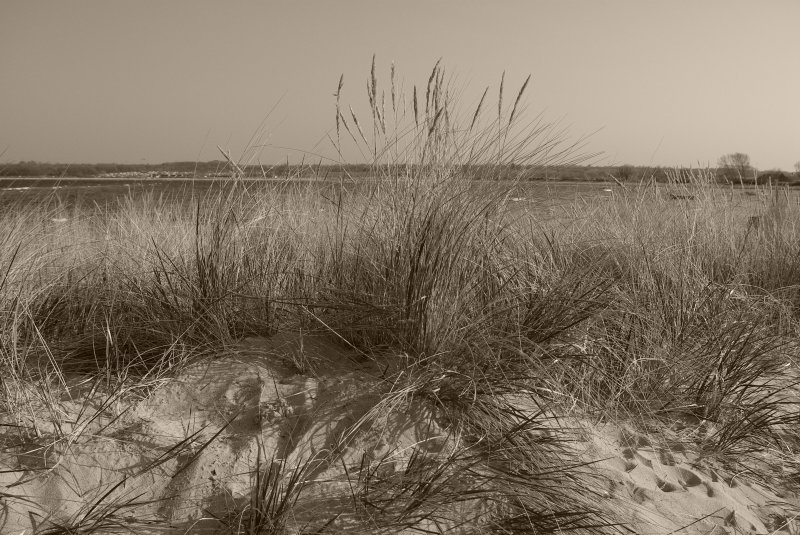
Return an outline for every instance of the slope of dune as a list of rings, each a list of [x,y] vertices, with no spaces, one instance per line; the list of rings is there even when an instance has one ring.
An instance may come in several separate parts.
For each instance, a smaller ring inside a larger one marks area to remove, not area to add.
[[[109,399],[90,391],[81,398],[60,402],[66,424],[58,440],[22,436],[6,421],[0,483],[3,492],[2,533],[29,534],[60,526],[80,526],[84,533],[134,532],[217,533],[245,532],[255,507],[275,491],[271,512],[286,532],[364,532],[418,532],[426,529],[480,532],[494,505],[486,496],[460,496],[456,478],[436,480],[436,493],[425,494],[436,515],[397,498],[420,459],[436,459],[441,468],[458,440],[420,399],[389,407],[383,403],[382,370],[371,361],[320,336],[283,333],[268,339],[251,338],[213,359],[196,363],[147,390]],[[751,475],[735,473],[666,439],[657,441],[619,426],[575,420],[568,427],[579,430],[570,444],[587,484],[596,486],[596,507],[623,525],[618,530],[640,533],[797,533],[798,498],[785,489],[771,488]],[[382,525],[382,514],[393,515],[391,522]]]

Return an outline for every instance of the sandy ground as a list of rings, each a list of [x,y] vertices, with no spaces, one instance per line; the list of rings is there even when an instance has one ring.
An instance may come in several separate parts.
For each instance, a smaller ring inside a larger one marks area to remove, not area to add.
[[[608,427],[593,432],[584,456],[604,459],[595,464],[598,473],[605,476],[607,484],[607,495],[610,499],[625,502],[631,517],[628,521],[636,533],[797,533],[800,526],[795,520],[800,512],[798,497],[779,489],[770,489],[745,474],[730,471],[712,461],[687,452],[678,444],[654,444],[645,437]]]
[[[9,426],[3,436],[0,464],[0,534],[27,534],[54,523],[84,519],[84,525],[104,511],[135,533],[159,532],[196,533],[228,532],[247,516],[256,467],[279,466],[285,460],[284,480],[295,465],[304,465],[302,479],[307,483],[288,524],[300,529],[347,525],[347,515],[336,515],[352,503],[352,489],[347,477],[360,466],[379,459],[383,470],[401,470],[413,450],[442,451],[447,436],[421,404],[412,404],[402,411],[373,411],[380,400],[373,364],[321,337],[280,334],[268,339],[248,339],[228,355],[184,369],[175,380],[166,381],[140,397],[137,403],[64,401],[65,423],[58,440],[31,437],[23,440]],[[602,481],[604,498],[597,508],[613,511],[637,533],[800,533],[800,501],[788,491],[767,487],[685,451],[679,444],[654,443],[644,436],[612,426],[592,426],[583,421],[580,441],[575,446],[587,470]],[[316,373],[300,372],[313,361]],[[39,429],[42,437],[51,436],[55,430]],[[461,507],[479,507],[466,501]],[[454,509],[454,518],[465,513]]]

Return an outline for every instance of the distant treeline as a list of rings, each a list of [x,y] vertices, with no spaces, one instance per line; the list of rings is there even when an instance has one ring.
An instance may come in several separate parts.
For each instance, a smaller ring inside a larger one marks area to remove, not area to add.
[[[215,160],[204,162],[171,162],[155,164],[119,164],[115,163],[71,164],[25,161],[14,163],[0,164],[0,177],[121,177],[128,176],[136,178],[179,177],[194,177],[198,178],[235,176],[240,170],[246,177],[259,178],[356,178],[374,176],[381,173],[369,164],[327,165],[247,165],[236,169],[227,161]],[[549,167],[512,165],[499,169],[486,166],[473,166],[463,169],[464,175],[475,178],[490,176],[494,179],[577,181],[614,181],[631,182],[650,181],[663,182],[674,181],[679,174],[674,168],[630,166],[553,166]],[[800,181],[797,174],[768,171],[733,180],[721,169],[718,174],[720,182],[752,182],[794,183]]]
[[[85,164],[87,163],[72,164],[26,161],[16,163],[0,164],[0,177],[100,177],[104,175],[127,173],[139,173],[143,174],[163,172],[186,173],[195,176],[201,176],[225,170],[228,164],[222,161],[197,162],[174,162],[155,164],[127,164],[107,163]]]
[[[65,177],[142,176],[160,176],[179,175],[199,178],[221,176],[232,176],[238,172],[226,161],[215,160],[204,162],[173,162],[154,164],[119,164],[115,163],[71,164],[24,161],[16,163],[0,164],[0,177]],[[616,174],[618,167],[571,166],[551,167],[538,167],[510,166],[501,170],[473,166],[465,170],[466,174],[478,178],[483,175],[497,179],[603,181],[612,180],[611,176]],[[377,175],[376,169],[368,164],[328,165],[248,165],[240,168],[244,175],[250,177],[283,178],[287,177],[304,178],[329,178],[350,177],[357,178]]]

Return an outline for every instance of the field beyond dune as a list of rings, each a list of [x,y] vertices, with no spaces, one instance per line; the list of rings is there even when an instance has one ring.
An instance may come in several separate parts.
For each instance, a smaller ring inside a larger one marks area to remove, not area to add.
[[[674,170],[668,184],[613,185],[584,198],[530,200],[519,182],[505,179],[518,168],[575,163],[576,145],[546,123],[520,121],[525,82],[511,106],[504,105],[501,80],[497,116],[486,119],[482,98],[474,111],[460,113],[438,62],[424,89],[405,96],[396,91],[393,66],[390,99],[378,91],[374,63],[368,89],[372,121],[342,112],[337,91],[335,146],[352,141],[371,167],[371,181],[289,182],[264,188],[242,179],[241,166],[227,187],[167,194],[153,190],[126,193],[107,203],[66,202],[57,195],[31,203],[23,196],[3,203],[0,226],[0,530],[4,534],[181,533],[185,534],[392,533],[800,533],[800,436],[798,335],[800,331],[800,206],[796,193],[776,188],[734,189],[718,186],[710,171]]]

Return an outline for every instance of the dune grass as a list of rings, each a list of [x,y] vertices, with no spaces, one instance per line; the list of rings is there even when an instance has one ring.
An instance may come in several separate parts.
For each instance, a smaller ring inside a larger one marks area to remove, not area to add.
[[[500,92],[497,116],[489,116],[486,92],[474,110],[461,109],[438,63],[425,86],[403,96],[392,81],[388,98],[379,89],[374,63],[368,86],[369,120],[341,104],[342,80],[337,91],[335,146],[351,142],[374,167],[374,181],[261,188],[236,182],[201,196],[129,198],[115,207],[75,210],[59,223],[64,208],[56,203],[19,206],[0,215],[0,407],[4,427],[46,448],[72,443],[95,419],[108,421],[191,362],[212,358],[245,336],[269,336],[279,330],[318,330],[380,365],[383,400],[367,419],[422,401],[460,445],[437,455],[415,449],[402,471],[384,472],[379,461],[365,461],[351,476],[351,514],[362,532],[384,533],[438,526],[497,533],[625,530],[596,505],[600,496],[582,482],[568,443],[575,439],[568,419],[617,422],[656,435],[668,430],[705,456],[723,459],[759,477],[755,465],[770,451],[773,466],[782,465],[781,484],[797,484],[797,343],[800,288],[797,284],[800,211],[795,194],[779,189],[736,190],[717,186],[707,171],[676,171],[671,185],[618,188],[610,198],[578,199],[556,217],[514,207],[510,201],[515,166],[575,163],[579,146],[540,118],[521,124],[523,85],[509,106]],[[283,533],[302,490],[307,467],[258,462],[251,504],[227,529],[239,533]],[[112,516],[135,505],[103,496],[70,526],[51,522],[48,533],[92,533],[119,524]],[[473,499],[488,504],[481,524],[454,525],[451,507]],[[64,403],[86,403],[81,421],[66,421]],[[298,365],[312,374],[313,362]]]

